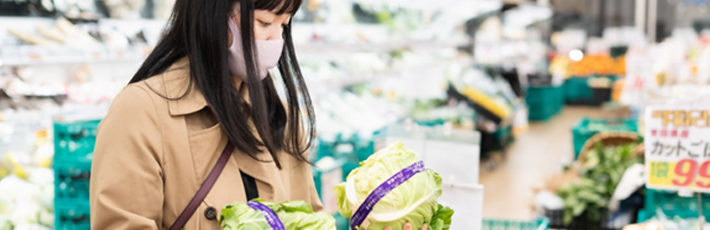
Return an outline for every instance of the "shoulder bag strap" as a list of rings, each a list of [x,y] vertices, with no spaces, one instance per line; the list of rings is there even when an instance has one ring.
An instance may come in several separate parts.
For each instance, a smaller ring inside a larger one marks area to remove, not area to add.
[[[192,216],[211,189],[220,175],[227,163],[232,152],[234,148],[232,144],[228,142],[219,159],[201,186],[187,206],[179,216],[170,228],[170,230],[177,230],[182,229],[187,222]]]

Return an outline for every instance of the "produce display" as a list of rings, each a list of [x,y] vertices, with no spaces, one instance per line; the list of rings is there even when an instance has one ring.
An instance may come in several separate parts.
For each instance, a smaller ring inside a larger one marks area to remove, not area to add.
[[[649,230],[647,229],[656,230],[676,230],[697,229],[706,229],[710,228],[710,223],[705,222],[702,226],[702,228],[700,226],[700,222],[697,218],[677,219],[679,218],[673,219],[664,216],[655,218],[648,221],[642,226],[634,228],[634,227],[625,228],[622,230]]]
[[[253,201],[263,204],[274,212],[278,217],[285,230],[336,230],[335,219],[330,215],[326,213],[316,213],[310,205],[303,201],[290,201],[278,203],[265,202],[259,199]],[[238,202],[234,204],[228,205],[221,211],[220,224],[224,230],[242,230],[271,229],[272,227],[263,212],[251,207],[246,203]]]
[[[387,193],[373,206],[371,211],[362,224],[358,226],[352,226],[362,229],[383,229],[389,225],[395,230],[399,230],[407,223],[413,224],[414,229],[419,229],[426,224],[431,230],[444,230],[449,229],[454,211],[437,203],[442,191],[442,179],[437,173],[431,170],[422,170]],[[390,182],[406,176],[403,172],[420,162],[417,153],[403,147],[402,142],[397,142],[377,152],[361,163],[359,167],[349,174],[346,182],[342,183],[335,187],[338,203],[338,209],[341,215],[347,218],[351,218],[357,215],[360,207],[365,203],[374,191]]]
[[[626,60],[624,56],[616,58],[612,58],[611,56],[607,55],[589,55],[583,57],[580,61],[576,62],[571,62],[569,66],[569,73],[573,76],[608,75],[622,75],[626,74]]]
[[[53,229],[55,218],[53,211],[54,207],[54,181],[53,172],[51,169],[39,167],[20,167],[16,165],[12,171],[14,172],[0,180],[0,230],[25,229],[45,230]]]
[[[564,201],[563,222],[567,225],[580,218],[590,223],[595,223],[595,226],[601,226],[601,223],[606,216],[609,202],[626,169],[634,164],[642,162],[641,157],[633,154],[634,144],[628,144],[616,147],[607,147],[605,148],[600,146],[585,153],[585,160],[580,167],[578,178],[560,188],[557,194]]]

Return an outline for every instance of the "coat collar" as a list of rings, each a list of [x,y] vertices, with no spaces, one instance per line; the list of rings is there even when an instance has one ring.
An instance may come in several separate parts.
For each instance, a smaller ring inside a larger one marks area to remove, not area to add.
[[[159,76],[163,84],[164,95],[169,99],[168,102],[169,111],[171,116],[182,116],[191,114],[200,111],[209,105],[201,91],[197,86],[196,83],[191,81],[189,63],[188,57],[183,57],[170,66],[171,67]],[[249,95],[248,90],[245,84],[241,84],[240,93],[245,100],[249,103]]]
[[[208,106],[208,105],[201,91],[194,83],[190,84],[189,60],[185,57],[177,61],[155,81],[162,82],[162,89],[166,97],[169,98],[168,103],[169,111],[171,116],[185,116],[199,111]],[[237,159],[239,169],[243,172],[262,182],[267,187],[259,187],[260,196],[266,199],[273,199],[275,194],[274,179],[279,171],[273,164],[273,158],[264,149],[262,154],[258,154],[257,159],[252,158],[245,153],[240,153],[232,155]],[[240,93],[246,102],[250,103],[248,89],[245,84],[241,84]],[[223,139],[218,146],[225,146],[227,141],[221,130],[219,132]],[[253,122],[248,124],[254,129]],[[156,84],[149,81],[147,84],[152,85]],[[254,133],[259,139],[258,134]]]

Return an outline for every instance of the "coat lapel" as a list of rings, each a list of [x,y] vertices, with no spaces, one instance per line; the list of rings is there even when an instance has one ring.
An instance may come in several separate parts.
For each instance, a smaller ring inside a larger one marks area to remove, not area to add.
[[[238,152],[235,156],[239,163],[239,167],[241,171],[253,177],[257,180],[257,185],[259,193],[259,197],[266,200],[273,201],[280,199],[281,198],[276,196],[279,194],[285,194],[284,191],[280,191],[281,186],[273,186],[281,183],[279,175],[280,171],[276,166],[269,152],[264,148],[262,148],[261,152],[254,157],[252,157],[245,153],[238,150]],[[245,83],[242,83],[240,89],[240,93],[245,102],[250,104],[251,102],[248,89]],[[249,126],[251,127],[253,135],[261,142],[261,139],[255,128],[254,124],[250,117]]]
[[[244,173],[253,177],[257,182],[257,186],[260,198],[270,201],[277,199],[276,194],[283,194],[282,191],[277,191],[277,189],[283,189],[274,185],[280,183],[278,175],[279,171],[268,153],[264,152],[256,156],[256,159],[238,150],[234,155],[239,163],[239,169]]]
[[[280,183],[279,169],[275,167],[273,160],[266,150],[257,155],[257,160],[235,147],[235,152],[214,186],[205,200],[210,205],[220,208],[236,201],[246,201],[246,196],[241,178],[240,171],[249,175],[256,179],[260,198],[271,201],[279,198],[274,194],[285,194],[284,191],[276,191],[276,184]],[[166,94],[170,98],[179,98],[168,102],[171,116],[186,116],[199,111],[208,106],[201,91],[194,84],[190,87],[189,72],[189,63],[187,58],[183,58],[170,67],[171,68],[162,75]],[[189,134],[191,152],[196,172],[196,178],[201,184],[212,169],[228,140],[220,125]],[[240,93],[246,102],[250,104],[249,91],[245,84],[240,84]],[[251,120],[249,124],[257,138],[260,139]]]

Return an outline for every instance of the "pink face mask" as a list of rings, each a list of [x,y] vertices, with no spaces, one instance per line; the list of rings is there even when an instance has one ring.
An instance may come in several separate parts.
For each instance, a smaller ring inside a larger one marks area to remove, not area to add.
[[[258,64],[257,73],[259,74],[258,79],[263,80],[268,75],[268,70],[274,68],[277,64],[281,56],[284,43],[284,39],[278,39],[276,40],[255,40],[255,47],[253,47],[253,51]],[[229,63],[230,74],[245,81],[248,79],[247,74],[244,53],[242,45],[242,40],[240,30],[231,19],[227,21],[233,37],[232,43],[229,49],[228,59]]]

